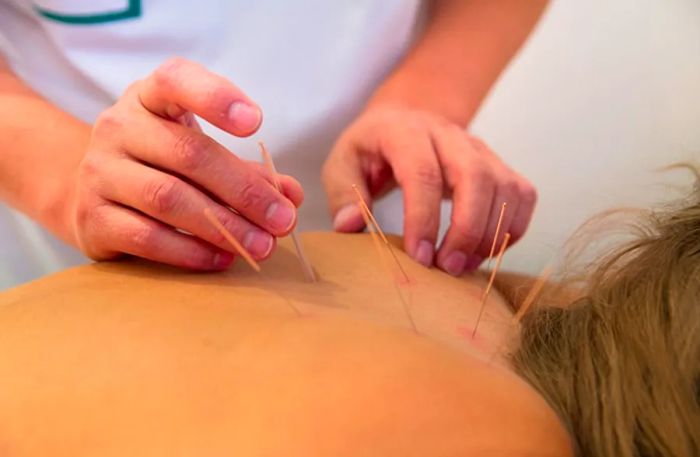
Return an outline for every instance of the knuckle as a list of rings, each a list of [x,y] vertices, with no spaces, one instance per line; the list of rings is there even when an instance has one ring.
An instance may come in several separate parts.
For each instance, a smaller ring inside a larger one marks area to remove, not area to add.
[[[173,155],[178,166],[184,173],[192,172],[198,169],[202,166],[208,155],[208,150],[210,149],[212,141],[208,136],[191,134],[180,136],[176,141],[173,150]]]
[[[462,143],[467,135],[463,127],[455,123],[451,122],[445,118],[440,117],[439,125],[441,129],[446,135],[453,136],[460,139]]]
[[[140,225],[132,228],[124,234],[126,245],[132,247],[131,251],[137,253],[141,256],[148,256],[148,253],[152,251],[154,244],[155,246],[154,239],[156,235],[156,230],[151,225]]]
[[[469,224],[468,222],[464,221],[453,220],[451,223],[451,229],[459,245],[466,249],[474,248],[480,244],[482,239],[482,234],[476,231],[473,224]]]
[[[445,181],[452,186],[455,186],[462,182],[470,178],[471,174],[470,165],[466,157],[459,155],[450,158],[444,161],[443,172]]]
[[[181,57],[176,56],[174,57],[170,57],[153,71],[152,78],[156,85],[164,87],[170,86],[173,80],[174,75],[178,73],[183,67],[187,65],[187,60]]]
[[[520,185],[516,180],[512,179],[508,179],[501,185],[503,193],[509,198],[513,198],[519,195],[520,191]]]
[[[174,177],[150,181],[144,186],[143,195],[143,199],[147,207],[156,214],[168,214],[176,211],[181,200],[183,191],[181,183]]]
[[[115,132],[120,132],[124,127],[126,123],[123,117],[122,117],[114,107],[106,110],[99,114],[93,125],[92,133],[94,137],[114,136]]]
[[[124,96],[132,95],[134,94],[138,94],[139,90],[143,83],[143,81],[139,79],[132,82],[127,86],[123,93]]]
[[[261,181],[250,178],[246,178],[238,185],[238,203],[239,209],[245,212],[250,211],[258,207],[265,199],[265,193]]]
[[[210,243],[216,246],[222,247],[226,249],[231,249],[230,243],[228,241],[218,230],[211,230],[211,235],[209,235],[208,240]],[[239,239],[231,229],[231,225],[224,221],[222,224],[237,240]]]
[[[88,203],[88,200],[83,199],[76,204],[74,211],[74,225],[76,229],[76,235],[79,248],[86,256],[94,260],[103,260],[115,256],[115,254],[107,250],[101,235],[103,231],[102,228],[108,225],[107,207],[103,205],[94,206]]]
[[[226,210],[221,212],[216,212],[216,217],[228,232],[232,234],[235,239],[242,241],[240,231],[238,225],[234,220],[233,214],[230,211]],[[211,232],[210,242],[215,245],[230,249],[230,244],[225,236],[218,230],[214,229]]]
[[[442,187],[443,181],[441,170],[436,166],[426,164],[416,168],[412,174],[412,179],[418,184],[423,187],[431,188]]]
[[[468,139],[474,149],[479,152],[490,152],[490,149],[486,143],[480,138],[475,136],[469,135],[468,134]]]
[[[493,185],[493,175],[489,167],[482,164],[474,164],[463,174],[464,179],[468,179],[472,182],[478,187],[482,187],[486,186],[490,184]]]
[[[183,247],[181,260],[176,260],[174,263],[189,269],[206,269],[211,268],[211,261],[214,255],[209,250],[200,246],[193,246],[189,247]]]
[[[528,205],[533,206],[535,205],[538,199],[538,193],[536,189],[533,185],[528,182],[524,182],[519,186],[520,192],[521,200],[524,204]]]
[[[81,161],[78,170],[78,181],[81,186],[88,185],[94,179],[102,173],[103,169],[103,161],[98,158],[93,154],[87,153]]]

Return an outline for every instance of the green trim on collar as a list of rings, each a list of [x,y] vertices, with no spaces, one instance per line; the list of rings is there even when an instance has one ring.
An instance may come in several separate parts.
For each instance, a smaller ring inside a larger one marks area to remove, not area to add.
[[[97,14],[75,15],[71,15],[63,14],[43,9],[35,6],[35,10],[43,17],[57,22],[76,25],[89,25],[100,24],[122,20],[137,18],[141,16],[142,11],[141,0],[130,0],[127,8],[123,10]]]

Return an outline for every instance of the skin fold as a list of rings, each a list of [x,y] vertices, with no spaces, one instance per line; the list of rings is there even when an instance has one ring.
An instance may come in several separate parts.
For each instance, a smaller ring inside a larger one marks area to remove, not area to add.
[[[410,279],[403,282],[387,253],[379,256],[369,236],[309,232],[301,237],[320,281],[306,284],[288,239],[281,240],[280,247],[258,275],[238,260],[231,271],[210,275],[196,274],[143,262],[103,263],[75,268],[0,294],[0,450],[3,456],[157,455],[336,456],[572,455],[568,435],[547,403],[510,369],[504,350],[517,336],[517,328],[510,324],[513,308],[496,290],[491,295],[476,338],[470,337],[486,278],[476,275],[457,279],[413,262],[397,248],[397,255]],[[402,302],[406,303],[419,333],[413,330]]]

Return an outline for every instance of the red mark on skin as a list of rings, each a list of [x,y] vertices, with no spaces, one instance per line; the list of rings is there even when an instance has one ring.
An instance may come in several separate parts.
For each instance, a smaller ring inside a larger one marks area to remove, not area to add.
[[[415,284],[415,281],[409,278],[408,279],[403,276],[404,275],[396,274],[394,277],[396,284],[403,287],[409,287]]]
[[[455,331],[461,336],[470,344],[474,346],[479,349],[487,349],[489,345],[487,340],[479,335],[473,336],[473,327],[463,325],[456,327]]]
[[[468,340],[472,340],[473,329],[466,326],[460,326],[456,327],[456,332],[464,338]]]

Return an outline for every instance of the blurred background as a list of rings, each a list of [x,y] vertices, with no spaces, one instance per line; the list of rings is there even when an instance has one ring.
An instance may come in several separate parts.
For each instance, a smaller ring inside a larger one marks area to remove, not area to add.
[[[513,168],[532,180],[539,189],[539,205],[529,232],[505,257],[504,268],[536,273],[555,255],[576,227],[595,212],[617,206],[648,206],[674,195],[667,183],[691,183],[690,176],[677,172],[662,174],[654,170],[673,162],[700,160],[700,0],[554,0],[532,37],[501,78],[472,125],[473,133],[483,138]],[[15,215],[16,225],[0,229],[17,233],[0,233],[0,239],[17,239],[17,244],[0,246],[0,289],[32,279],[37,269],[45,274],[64,268],[55,253],[70,250],[20,215]],[[388,231],[401,232],[401,215],[398,194],[377,206],[380,221]],[[38,257],[18,260],[22,242],[44,243],[45,248]],[[72,256],[77,264],[85,260],[75,251]],[[448,221],[449,209],[445,208],[443,218]],[[0,212],[11,211],[0,205]]]

